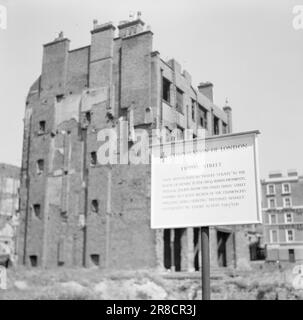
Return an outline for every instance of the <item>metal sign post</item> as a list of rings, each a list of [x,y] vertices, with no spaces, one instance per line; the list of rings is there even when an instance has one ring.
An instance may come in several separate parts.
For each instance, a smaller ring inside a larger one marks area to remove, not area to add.
[[[210,270],[210,260],[209,239],[209,227],[201,227],[201,248],[202,268],[202,300],[210,300]]]

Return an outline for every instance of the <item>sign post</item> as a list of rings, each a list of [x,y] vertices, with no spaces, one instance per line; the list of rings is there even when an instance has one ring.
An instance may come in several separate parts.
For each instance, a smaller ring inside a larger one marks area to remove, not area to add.
[[[155,229],[160,228],[165,229],[188,228],[201,228],[202,287],[202,293],[203,299],[210,299],[210,253],[209,226],[231,226],[261,223],[261,208],[258,166],[257,131],[234,134],[229,134],[201,139],[178,141],[174,141],[174,149],[170,143],[152,146],[151,165],[152,169],[151,188],[151,227]]]
[[[202,300],[210,300],[211,293],[210,286],[210,254],[209,247],[210,249],[209,242],[209,227],[201,227],[201,245],[202,265]]]

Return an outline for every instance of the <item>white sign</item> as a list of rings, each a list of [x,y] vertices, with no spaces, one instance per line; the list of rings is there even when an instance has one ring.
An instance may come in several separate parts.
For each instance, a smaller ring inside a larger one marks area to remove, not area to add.
[[[258,167],[257,162],[258,157],[257,150],[257,131],[211,137],[201,141],[202,145],[192,149],[187,145],[193,142],[177,142],[174,154],[169,154],[170,145],[153,146],[152,159],[151,214],[151,228],[175,228],[223,225],[248,224],[261,223],[261,210]]]

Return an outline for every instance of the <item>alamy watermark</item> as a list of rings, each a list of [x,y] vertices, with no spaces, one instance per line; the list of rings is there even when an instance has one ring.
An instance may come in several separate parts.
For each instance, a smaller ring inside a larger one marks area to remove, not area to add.
[[[293,14],[295,15],[292,22],[293,26],[294,29],[297,30],[303,29],[303,5],[295,5],[293,9]]]
[[[1,30],[6,30],[7,28],[7,8],[3,5],[0,4],[0,30],[3,29]]]
[[[201,152],[207,151],[205,147],[205,129],[197,129],[194,135],[194,130],[190,129],[181,130],[177,128],[172,130],[162,129],[154,129],[150,132],[144,129],[131,128],[128,121],[120,121],[118,126],[111,128],[106,128],[97,132],[97,140],[99,147],[92,158],[92,163],[101,165],[114,164],[149,164],[152,157],[171,164],[184,164],[184,155],[195,154],[199,153],[201,162]]]

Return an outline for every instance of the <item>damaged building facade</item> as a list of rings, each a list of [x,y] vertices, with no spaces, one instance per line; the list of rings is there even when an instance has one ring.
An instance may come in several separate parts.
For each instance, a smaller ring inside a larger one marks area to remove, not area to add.
[[[130,164],[102,165],[98,163],[97,151],[100,146],[97,136],[98,131],[105,128],[116,128],[121,119],[128,121],[130,128],[118,135],[120,140],[126,139],[129,146],[134,142],[127,133],[132,130],[145,129],[152,134],[152,129],[165,129],[168,141],[173,130],[177,130],[180,138],[184,138],[184,129],[192,129],[195,136],[198,129],[205,129],[206,136],[228,133],[232,131],[232,115],[230,107],[219,108],[213,102],[213,88],[211,82],[201,83],[197,90],[193,88],[190,74],[182,69],[176,60],[163,61],[158,51],[152,51],[153,33],[138,16],[136,20],[120,22],[117,28],[111,23],[100,25],[94,20],[90,46],[69,50],[70,41],[61,34],[53,42],[44,44],[42,74],[31,87],[27,98],[24,127],[21,191],[21,216],[19,254],[19,261],[27,265],[48,267],[61,266],[97,266],[114,269],[157,268],[161,270],[194,271],[200,268],[199,229],[154,230],[150,229],[150,191],[151,167],[147,164]],[[224,266],[231,265],[240,258],[249,259],[248,245],[243,232],[233,233],[230,227],[210,228],[212,266]]]

